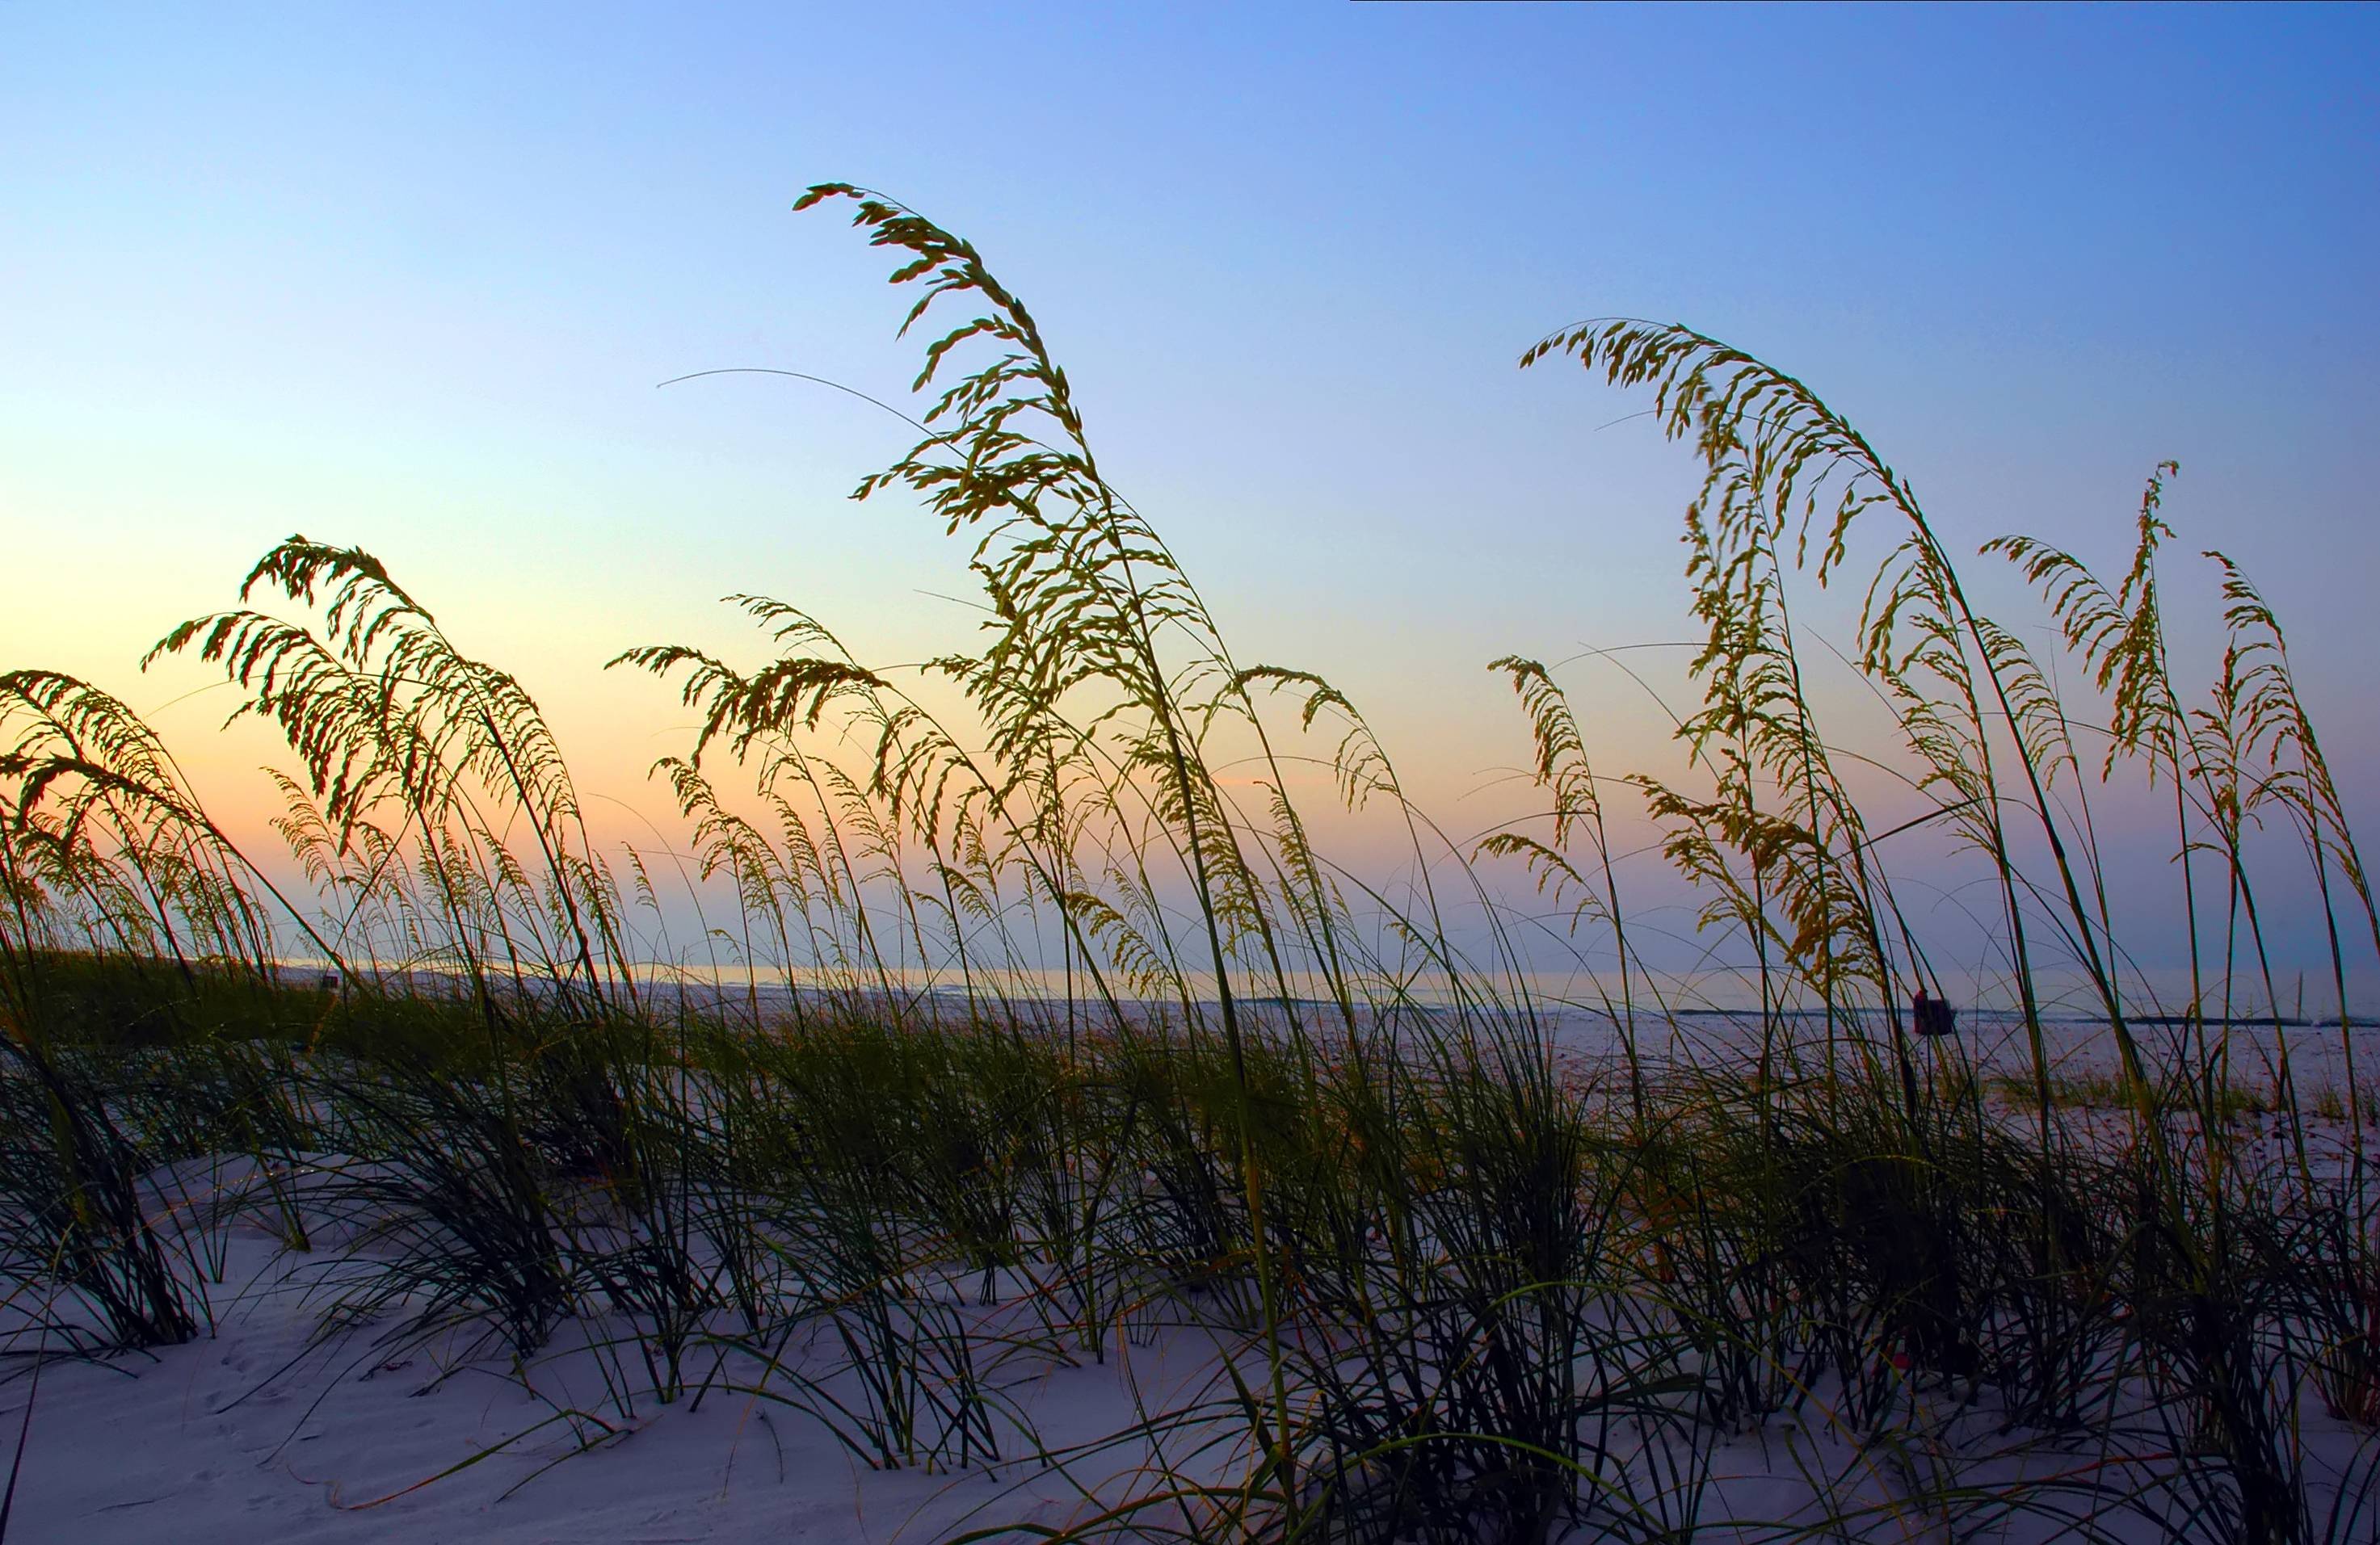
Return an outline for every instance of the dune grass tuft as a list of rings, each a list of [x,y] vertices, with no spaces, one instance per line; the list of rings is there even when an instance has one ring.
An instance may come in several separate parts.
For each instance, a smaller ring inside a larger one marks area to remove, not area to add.
[[[674,644],[627,647],[612,663],[666,682],[699,728],[655,769],[682,814],[699,953],[673,954],[647,858],[597,841],[555,737],[517,680],[469,654],[370,554],[292,536],[256,563],[234,609],[174,627],[152,653],[210,665],[289,746],[277,827],[302,885],[241,850],[194,799],[159,737],[100,687],[37,669],[0,674],[0,1266],[13,1358],[161,1349],[205,1333],[226,1229],[266,1228],[334,1346],[386,1358],[422,1346],[525,1369],[565,1340],[596,1353],[611,1408],[752,1398],[800,1414],[868,1467],[1084,1472],[1076,1522],[1041,1537],[1382,1541],[1897,1539],[1932,1527],[2019,1539],[2365,1539],[2380,1516],[2380,1275],[2349,976],[2380,948],[2380,914],[2274,612],[2231,558],[2212,554],[2228,648],[2202,692],[2168,674],[2165,463],[2146,482],[2129,568],[2112,583],[2037,538],[1986,545],[2042,597],[2066,673],[1983,610],[1911,482],[1805,383],[1699,332],[1620,319],[1561,330],[1524,355],[1639,392],[1705,473],[1684,524],[1695,703],[1678,717],[1687,774],[1606,779],[1593,728],[1547,667],[1516,653],[1490,668],[1517,695],[1541,815],[1465,844],[1415,808],[1358,706],[1313,672],[1238,659],[1158,529],[1110,482],[1033,315],[967,242],[878,193],[828,183],[799,204],[846,211],[926,323],[919,441],[855,497],[907,497],[963,543],[989,619],[971,648],[903,669],[860,661],[808,610],[738,595],[758,659]],[[1910,999],[1950,985],[1884,841],[1923,824],[1982,897],[2020,1051],[2010,1065],[1922,1032]],[[1184,1336],[1210,1348],[1207,1382],[1090,1450],[1051,1442],[1023,1389]],[[1755,1003],[1713,1038],[1658,960],[1613,839],[1640,806],[1711,950],[1741,964]],[[2146,794],[2168,815],[2188,939],[2123,937],[2091,805]],[[2308,1085],[2277,1007],[2273,899],[2311,895],[2325,923],[2340,1076]],[[1815,585],[1864,597],[1851,667],[1889,710],[1898,744],[1842,748],[1804,677]],[[1318,850],[1286,767],[1324,762],[1341,800],[1404,844],[1411,882],[1370,887]],[[2096,1071],[2062,1064],[2050,1007],[2074,981],[2116,1056]],[[1600,966],[1586,1002],[1543,996],[1528,933]],[[2189,1001],[2159,1003],[2131,961],[2187,957]],[[1882,766],[1925,813],[1889,821],[1863,795]]]

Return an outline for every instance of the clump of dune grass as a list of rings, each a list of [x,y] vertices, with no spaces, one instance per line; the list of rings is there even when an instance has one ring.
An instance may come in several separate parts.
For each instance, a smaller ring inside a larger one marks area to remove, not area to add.
[[[2166,630],[2167,463],[2147,480],[2120,578],[2034,538],[1987,543],[2039,592],[2079,689],[1976,603],[1912,483],[1804,382],[1690,329],[1616,320],[1562,329],[1526,352],[1637,392],[1704,469],[1684,523],[1693,701],[1676,715],[1683,771],[1609,778],[1587,714],[1549,668],[1516,653],[1489,668],[1517,695],[1540,813],[1473,843],[1449,839],[1410,800],[1357,705],[1310,670],[1238,659],[1157,527],[1111,483],[1034,315],[969,243],[878,193],[828,183],[799,206],[845,209],[928,322],[916,444],[856,495],[910,499],[964,546],[988,619],[972,646],[902,669],[860,660],[808,609],[738,594],[757,650],[642,645],[612,661],[666,682],[698,728],[654,769],[684,817],[686,851],[671,862],[600,844],[538,705],[364,552],[293,536],[257,562],[232,610],[176,626],[152,653],[212,666],[289,747],[275,828],[305,885],[279,887],[200,807],[156,735],[98,687],[39,670],[0,678],[0,1289],[42,1310],[9,1350],[156,1347],[201,1333],[225,1228],[268,1226],[333,1345],[499,1358],[523,1379],[563,1345],[592,1351],[616,1413],[731,1393],[797,1412],[872,1468],[1110,1467],[1060,1538],[1390,1540],[1890,1538],[1955,1524],[2030,1538],[2117,1539],[2119,1515],[2176,1538],[2347,1541],[2372,1527],[2380,1451],[2380,1263],[2362,1149],[2325,1147],[2367,1120],[2345,984],[2380,916],[2274,612],[2231,559],[2212,554],[2228,647],[2204,693],[2174,682]],[[2024,1042],[2013,1074],[1919,1032],[1909,996],[1947,984],[1887,840],[1925,827],[1990,902],[1995,963]],[[2110,895],[2093,804],[2147,791],[2170,812],[2192,993],[2177,1007],[2149,994]],[[1207,1385],[1087,1448],[1052,1449],[1017,1393],[1022,1382],[1186,1334],[1214,1349]],[[1656,968],[1616,829],[1639,815],[1755,999],[1729,1041],[1694,1050],[1683,985]],[[2279,887],[2310,887],[2324,917],[2345,1080],[2308,1089],[2290,1065],[2266,920]],[[1899,745],[1840,746],[1811,690],[1813,587],[1841,583],[1864,597],[1850,667],[1890,710]],[[1396,835],[1410,881],[1369,887],[1317,849],[1285,767],[1322,761],[1342,803]],[[2046,1026],[2052,981],[2080,980],[2118,1055],[2108,1074],[2060,1067]],[[1521,938],[1534,930],[1597,966],[1589,1002],[1544,998]],[[704,913],[698,972],[672,972],[660,889],[681,881]],[[1798,1500],[1750,1515],[1725,1471],[1755,1439]],[[1560,1039],[1582,1012],[1612,1032],[1617,1057],[1582,1068]],[[1917,820],[1879,816],[1853,764],[1896,771]],[[2271,1116],[2281,1143],[2249,1141],[2240,1117]]]

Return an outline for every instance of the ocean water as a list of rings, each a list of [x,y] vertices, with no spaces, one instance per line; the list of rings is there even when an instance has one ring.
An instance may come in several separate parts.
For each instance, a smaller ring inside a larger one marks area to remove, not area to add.
[[[1118,1015],[1137,1025],[1220,1022],[1210,983],[1191,980],[1188,998],[1095,997],[1083,972],[1010,972],[969,988],[945,972],[901,972],[838,984],[820,974],[656,966],[639,969],[637,991],[648,1008],[783,1021],[833,1003],[862,1013],[878,1007],[957,1020],[978,1017],[1047,1033],[1103,1026]],[[1896,1030],[1881,1011],[1788,1010],[1764,1019],[1748,1002],[1741,976],[1715,973],[1662,979],[1658,997],[1625,1016],[1641,1056],[1655,1064],[1741,1065],[1769,1052],[1812,1068],[1830,1055],[1854,1059],[1863,1042],[1888,1056]],[[2359,1083],[2380,1082],[2380,1022],[2304,1014],[2292,1004],[2278,1019],[2240,1014],[2225,1023],[2192,1024],[2155,1001],[2134,1011],[2129,1026],[2144,1058],[2162,1075],[2226,1063],[2235,1082],[2272,1088],[2286,1069],[2301,1092],[2345,1087],[2350,1066]],[[1591,977],[1524,982],[1498,1002],[1460,1004],[1425,982],[1354,1016],[1355,1032],[1419,1041],[1464,1033],[1547,1043],[1581,1067],[1616,1066],[1625,1058],[1622,1017],[1601,1005],[1617,1000]],[[1952,1035],[1905,1038],[1920,1069],[1963,1065],[1982,1074],[2031,1077],[2034,1051],[2024,1015],[2004,1005],[1959,1008]],[[2120,1063],[2111,1025],[2073,985],[2048,984],[2039,1019],[2043,1049],[2055,1074],[2071,1079],[2113,1076]],[[1334,1041],[1348,1033],[1349,1019],[1317,982],[1292,981],[1293,993],[1236,996],[1242,1023],[1264,1034],[1297,1030]],[[388,984],[419,992],[460,991],[460,981],[433,970],[392,972]],[[294,960],[284,967],[293,984],[314,985],[322,967]],[[524,982],[520,990],[541,996],[552,985]]]

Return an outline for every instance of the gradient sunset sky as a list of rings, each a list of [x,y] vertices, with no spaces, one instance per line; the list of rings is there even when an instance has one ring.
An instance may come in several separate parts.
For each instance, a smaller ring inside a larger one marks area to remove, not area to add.
[[[171,622],[228,603],[249,562],[289,531],[371,549],[468,648],[514,669],[547,703],[589,793],[656,813],[645,765],[684,746],[686,716],[660,685],[599,669],[619,648],[664,639],[751,651],[716,596],[754,589],[808,606],[871,660],[912,660],[969,642],[963,549],[905,504],[846,502],[850,484],[907,448],[907,429],[848,396],[778,379],[662,380],[732,365],[802,369],[897,400],[917,366],[880,258],[832,217],[788,212],[803,185],[833,177],[880,187],[970,237],[1034,308],[1084,404],[1103,465],[1175,545],[1243,656],[1319,670],[1368,709],[1415,790],[1457,831],[1499,811],[1498,776],[1526,755],[1520,718],[1487,660],[1686,637],[1678,518],[1696,482],[1692,458],[1576,369],[1514,370],[1519,350],[1560,323],[1611,313],[1687,321],[1797,373],[1849,415],[1913,482],[1956,549],[2019,529],[2119,564],[2143,477],[2172,455],[2180,550],[2232,549],[2281,608],[2356,815],[2380,830],[2380,698],[2372,689],[2380,425],[2380,8],[1445,8],[1318,6],[120,7],[0,8],[0,509],[7,551],[0,664],[56,666],[107,684],[153,716],[234,822],[261,818],[263,741],[213,733],[228,700],[198,665],[136,666]],[[1657,709],[1614,671],[1564,672],[1597,720],[1606,766],[1678,770]],[[2212,648],[2212,584],[2177,580],[2193,680]],[[1986,560],[1978,583],[2012,618],[2039,621]]]

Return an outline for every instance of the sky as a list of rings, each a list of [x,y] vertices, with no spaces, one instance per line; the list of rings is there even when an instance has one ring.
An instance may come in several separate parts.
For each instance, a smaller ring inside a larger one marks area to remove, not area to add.
[[[2380,709],[2367,685],[2380,351],[2380,11],[2366,7],[1436,7],[1268,6],[0,7],[0,662],[84,673],[151,713],[232,824],[261,822],[263,741],[214,733],[228,700],[195,665],[137,666],[173,622],[227,604],[253,558],[290,531],[374,550],[467,648],[515,670],[546,703],[589,793],[634,825],[664,807],[644,767],[686,744],[686,716],[656,682],[600,669],[620,648],[659,640],[748,648],[719,595],[759,590],[809,607],[872,661],[915,660],[969,642],[963,549],[911,507],[843,496],[908,444],[903,426],[851,397],[776,378],[658,381],[722,366],[795,368],[898,400],[917,366],[880,258],[832,216],[789,211],[802,186],[832,178],[880,187],[970,238],[1034,310],[1084,405],[1102,465],[1184,559],[1240,655],[1325,674],[1368,711],[1414,790],[1458,832],[1498,817],[1526,750],[1520,717],[1486,662],[1687,637],[1678,525],[1696,469],[1621,396],[1573,370],[1513,368],[1523,347],[1564,322],[1613,313],[1689,322],[1807,380],[1907,474],[1955,549],[2018,529],[2119,564],[2143,477],[2170,455],[2180,548],[2233,550],[2292,622],[2301,671],[2367,827],[2379,815]],[[1679,771],[1658,706],[1609,667],[1566,667],[1607,767]],[[2179,581],[2190,661],[2209,659],[2212,586]],[[1978,586],[2013,617],[2022,597],[1978,559]],[[1811,622],[1847,636],[1855,595]]]

